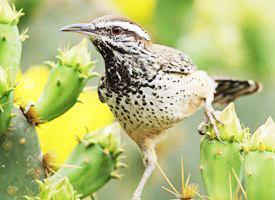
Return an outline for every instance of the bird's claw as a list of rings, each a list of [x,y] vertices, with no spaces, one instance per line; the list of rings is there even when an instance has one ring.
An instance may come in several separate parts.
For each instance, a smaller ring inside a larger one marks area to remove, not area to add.
[[[223,125],[225,125],[224,124],[220,118],[219,113],[220,115],[220,113],[214,110],[211,104],[205,106],[205,114],[203,122],[199,125],[198,130],[200,134],[204,134],[206,133],[202,131],[205,129],[205,126],[210,124],[214,130],[215,134],[216,137],[219,142],[224,143],[221,139],[220,137],[220,133],[217,126],[217,122],[218,122]]]
[[[203,121],[199,124],[198,129],[198,133],[201,135],[205,135],[206,133],[206,127],[208,124]]]
[[[207,114],[205,114],[202,122],[199,124],[198,129],[198,133],[201,135],[205,135],[206,133],[206,128],[209,124],[209,121],[206,115]]]
[[[223,121],[221,120],[220,115],[221,111],[214,111],[212,114],[216,121],[220,123],[222,125],[224,125]]]
[[[223,125],[224,124],[216,113],[212,111],[208,111],[207,113],[206,111],[206,115],[209,121],[212,126],[213,130],[214,128],[215,135],[218,141],[222,143],[225,143],[221,140],[220,136],[220,133],[217,126],[217,122],[216,124],[217,121]]]

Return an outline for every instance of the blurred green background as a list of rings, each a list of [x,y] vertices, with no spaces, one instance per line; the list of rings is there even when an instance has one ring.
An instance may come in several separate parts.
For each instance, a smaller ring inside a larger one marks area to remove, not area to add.
[[[217,75],[247,79],[254,79],[263,83],[264,89],[262,93],[237,100],[236,105],[237,113],[243,123],[254,131],[258,126],[265,122],[268,116],[275,116],[275,54],[275,2],[271,0],[222,0],[107,0],[14,0],[17,8],[23,8],[26,13],[19,24],[22,30],[28,27],[30,37],[23,45],[22,69],[26,70],[31,65],[42,63],[46,60],[52,60],[56,54],[56,49],[69,43],[75,44],[81,40],[81,35],[59,32],[60,28],[65,25],[81,22],[87,22],[96,17],[108,14],[125,15],[140,23],[151,36],[154,42],[179,49],[192,57],[199,68],[205,70],[211,75]],[[167,139],[158,146],[157,151],[160,164],[170,178],[175,187],[180,191],[180,159],[182,154],[185,164],[185,174],[191,174],[191,182],[198,183],[200,187],[200,192],[205,193],[199,171],[199,149],[200,137],[197,132],[197,127],[203,117],[203,112],[199,111],[195,115],[176,126]],[[126,157],[125,161],[130,167],[122,171],[125,175],[122,180],[112,181],[98,192],[98,200],[116,199],[121,200],[129,200],[142,175],[144,168],[136,145],[124,134],[121,139],[126,143]],[[161,188],[162,185],[167,186],[157,169],[146,186],[142,199],[154,199],[163,200],[175,198]],[[93,58],[98,60],[96,69],[99,73],[104,71],[104,63],[101,57],[90,43],[90,48],[93,53]],[[98,83],[90,82],[91,86]]]

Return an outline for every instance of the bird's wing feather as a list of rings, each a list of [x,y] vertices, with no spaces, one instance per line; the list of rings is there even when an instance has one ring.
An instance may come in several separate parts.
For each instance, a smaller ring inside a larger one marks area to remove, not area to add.
[[[169,73],[190,74],[197,70],[197,69],[196,65],[192,62],[191,58],[187,55],[178,50],[168,47],[160,45],[154,44],[151,47],[154,53],[159,56],[160,62],[160,70],[161,70],[167,73]]]

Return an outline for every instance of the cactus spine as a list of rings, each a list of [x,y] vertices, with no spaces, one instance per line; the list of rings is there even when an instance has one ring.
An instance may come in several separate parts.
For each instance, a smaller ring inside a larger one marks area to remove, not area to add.
[[[230,200],[231,192],[233,196],[237,193],[238,184],[236,179],[232,171],[233,169],[238,176],[241,181],[242,177],[241,173],[242,167],[242,159],[241,146],[239,142],[244,138],[245,132],[241,127],[240,122],[235,112],[234,106],[233,102],[224,109],[220,115],[221,120],[224,122],[224,125],[220,125],[218,126],[223,144],[218,141],[215,137],[214,130],[210,127],[210,131],[203,139],[201,143],[200,150],[200,165],[201,173],[207,192],[208,196],[216,200]],[[232,188],[232,191],[229,189]]]

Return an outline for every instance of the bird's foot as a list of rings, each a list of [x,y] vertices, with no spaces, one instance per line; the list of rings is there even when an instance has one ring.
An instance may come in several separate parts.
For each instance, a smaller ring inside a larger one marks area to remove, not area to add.
[[[140,196],[133,196],[131,200],[141,200]]]
[[[220,118],[219,116],[219,112],[214,111],[213,107],[211,106],[206,106],[205,109],[205,115],[210,123],[210,124],[214,130],[217,140],[219,140],[222,144],[223,142],[220,137],[220,133],[217,126],[217,122],[218,122],[223,125],[224,124]]]
[[[206,133],[206,128],[209,124],[209,123],[208,119],[206,115],[204,115],[203,121],[199,124],[198,129],[198,133],[201,135],[205,135]]]
[[[199,132],[203,133],[204,129],[205,129],[206,125],[210,123],[210,124],[214,130],[217,140],[218,140],[222,143],[223,143],[220,137],[220,133],[217,127],[217,122],[218,122],[223,125],[224,124],[220,118],[219,113],[220,112],[216,112],[212,106],[213,98],[213,96],[212,95],[205,99],[205,104],[204,108],[205,112],[205,116],[203,121],[199,126]]]

